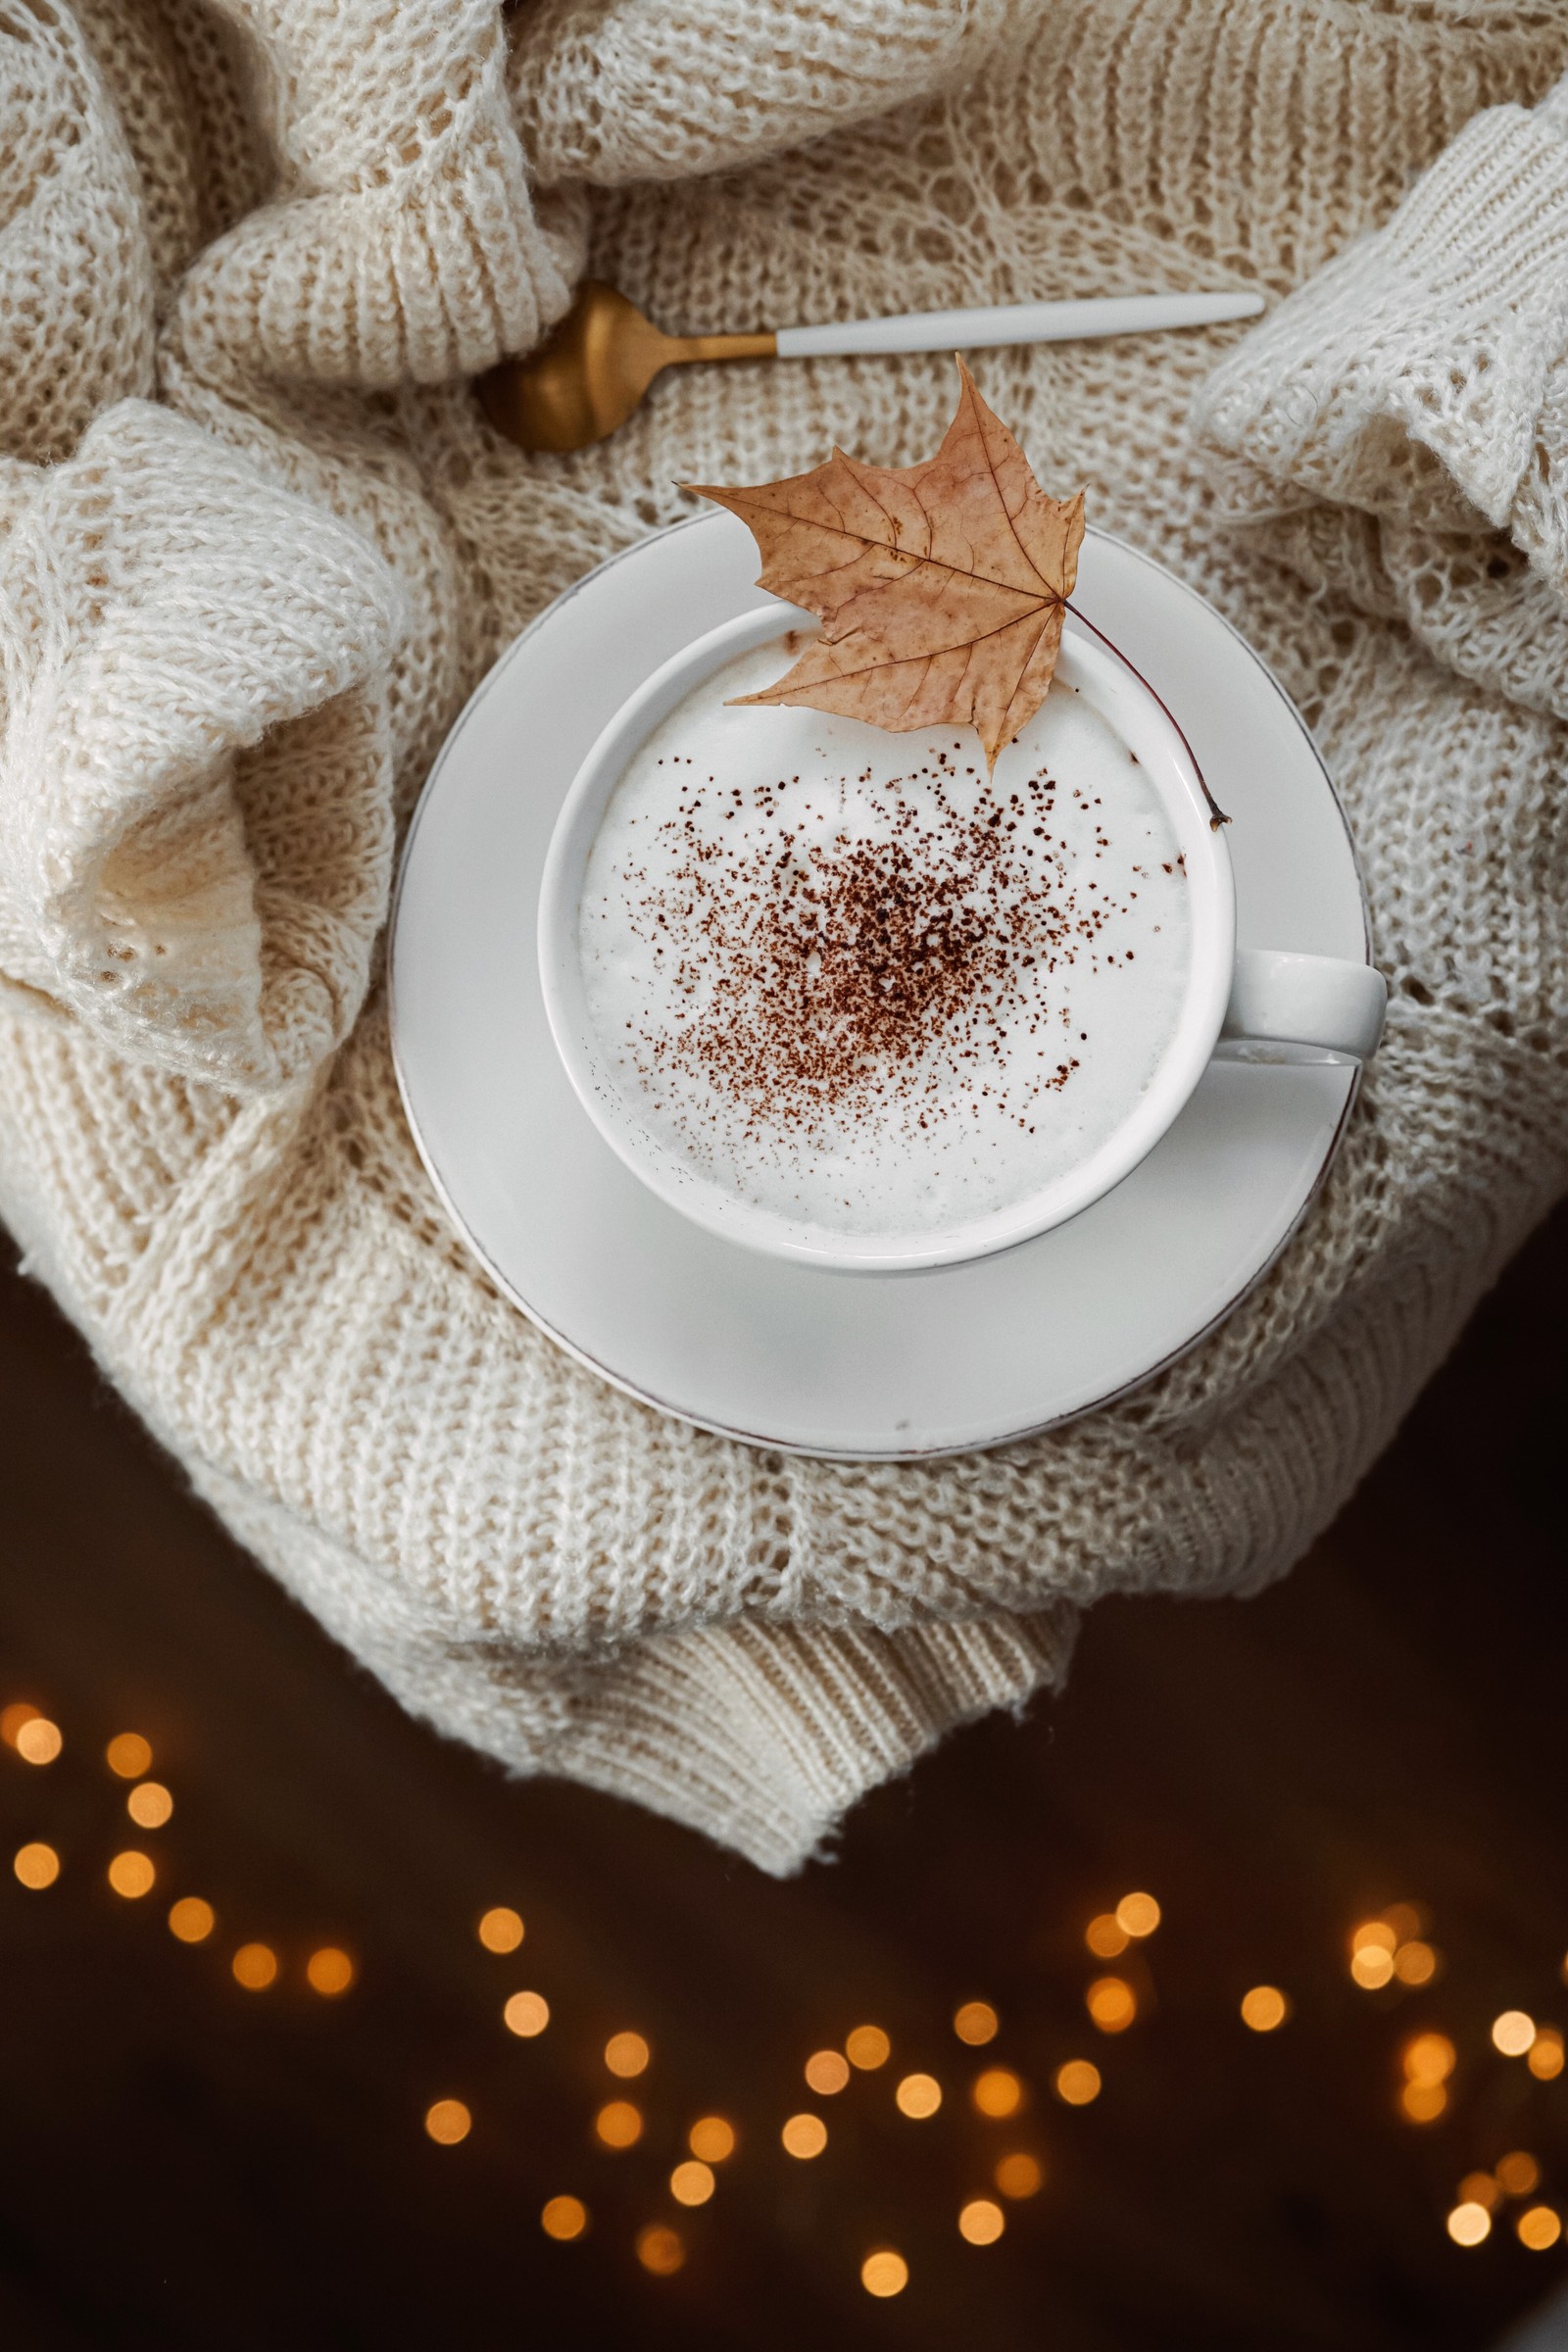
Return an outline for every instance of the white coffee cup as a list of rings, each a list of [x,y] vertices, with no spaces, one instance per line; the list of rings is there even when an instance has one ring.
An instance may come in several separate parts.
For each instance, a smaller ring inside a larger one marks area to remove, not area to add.
[[[721,625],[669,660],[622,706],[589,751],[564,800],[547,856],[539,903],[538,947],[545,1009],[564,1069],[587,1114],[615,1154],[658,1196],[690,1219],[739,1245],[825,1268],[892,1273],[977,1258],[1006,1249],[1070,1219],[1121,1182],[1172,1126],[1217,1050],[1239,1055],[1301,1054],[1361,1061],[1376,1049],[1388,995],[1383,977],[1370,965],[1296,953],[1237,949],[1234,882],[1227,840],[1182,729],[1152,688],[1076,615],[1068,614],[1054,692],[1077,689],[1133,753],[1157,792],[1187,864],[1192,951],[1184,999],[1169,1047],[1129,1115],[1102,1146],[1023,1199],[960,1224],[908,1233],[834,1233],[799,1225],[749,1201],[648,1131],[604,1054],[588,1006],[578,942],[578,916],[590,856],[611,797],[646,741],[696,688],[737,657],[815,622],[792,607],[775,604]]]

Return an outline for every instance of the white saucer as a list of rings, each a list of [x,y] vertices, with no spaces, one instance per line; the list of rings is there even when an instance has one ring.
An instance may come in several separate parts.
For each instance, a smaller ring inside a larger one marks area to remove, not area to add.
[[[1356,1070],[1341,1063],[1213,1063],[1173,1130],[1120,1188],[1070,1222],[991,1259],[911,1274],[859,1275],[820,1271],[746,1250],[706,1232],[658,1200],[623,1166],[580,1109],[544,1021],[534,942],[541,869],[560,803],[592,740],[633,688],[691,638],[768,599],[753,585],[759,562],[750,532],[724,513],[660,532],[604,565],[549,608],[496,664],[458,721],[432,771],[410,831],[392,922],[392,1037],[403,1100],[423,1161],[456,1225],[504,1293],[589,1368],[642,1399],[713,1431],[774,1448],[849,1458],[901,1459],[995,1446],[1080,1414],[1148,1379],[1233,1308],[1285,1244],[1331,1162],[1354,1095]],[[1369,951],[1364,904],[1350,840],[1337,797],[1297,710],[1262,662],[1201,598],[1132,547],[1093,530],[1084,545],[1075,600],[1180,713],[1212,792],[1231,816],[1240,944],[1364,959]]]

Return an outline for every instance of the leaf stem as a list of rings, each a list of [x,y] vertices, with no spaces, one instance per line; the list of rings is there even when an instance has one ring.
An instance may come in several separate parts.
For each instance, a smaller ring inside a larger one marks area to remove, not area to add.
[[[1164,700],[1119,647],[1068,599],[1063,599],[1064,607],[1093,633],[1153,698],[1174,727],[1190,759],[1210,813],[1210,829],[1215,831],[1232,820],[1219,807],[1208,787],[1184,729]]]

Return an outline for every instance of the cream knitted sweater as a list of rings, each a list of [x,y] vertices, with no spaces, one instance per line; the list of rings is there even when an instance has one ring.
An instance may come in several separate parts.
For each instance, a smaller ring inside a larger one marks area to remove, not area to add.
[[[1058,1678],[1080,1605],[1106,1591],[1246,1592],[1285,1569],[1347,1495],[1501,1262],[1562,1186],[1568,1148],[1568,99],[1562,0],[527,0],[504,22],[496,0],[0,0],[0,1207],[101,1362],[229,1525],[410,1706],[522,1771],[564,1773],[695,1823],[774,1870],[798,1864],[855,1796],[960,1720]],[[901,464],[935,446],[952,371],[941,358],[688,372],[599,450],[530,461],[489,433],[463,379],[548,326],[587,264],[677,330],[1051,295],[1238,283],[1282,299],[1259,328],[985,356],[976,372],[1053,488],[1089,481],[1095,515],[1201,584],[1270,660],[1316,728],[1355,823],[1392,1002],[1389,1031],[1328,1188],[1278,1266],[1222,1329],[1137,1396],[1026,1446],[910,1469],[790,1460],[697,1434],[599,1386],[499,1298],[444,1223],[398,1112],[376,959],[398,828],[462,700],[514,631],[584,568],[682,510],[677,478],[757,479],[810,466],[833,442]]]

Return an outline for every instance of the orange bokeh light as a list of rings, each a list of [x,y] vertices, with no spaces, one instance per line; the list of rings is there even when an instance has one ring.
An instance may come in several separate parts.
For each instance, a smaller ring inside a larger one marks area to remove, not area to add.
[[[1001,2207],[990,2199],[979,2198],[968,2201],[960,2210],[957,2226],[960,2234],[970,2245],[985,2246],[994,2243],[1003,2235],[1005,2226],[1005,2218]]]
[[[908,2266],[901,2255],[890,2249],[880,2249],[868,2255],[862,2263],[860,2275],[862,2285],[868,2293],[880,2299],[890,2298],[902,2292],[908,2280]]]
[[[992,2119],[1004,2119],[1017,2113],[1024,2101],[1024,2087],[1019,2078],[1010,2070],[999,2067],[988,2069],[975,2079],[971,2091],[972,2102],[980,2114]]]
[[[915,2073],[902,2079],[895,2091],[896,2104],[903,2115],[915,2120],[924,2120],[936,2114],[941,2107],[943,2094],[939,2082],[928,2074]]]
[[[541,2211],[541,2226],[547,2235],[558,2241],[566,2242],[582,2236],[588,2225],[588,2212],[582,2201],[572,2195],[558,2195],[549,2199]]]
[[[1123,1897],[1116,1907],[1115,1916],[1118,1924],[1131,1938],[1141,1939],[1152,1935],[1158,1927],[1162,1916],[1160,1906],[1153,1896],[1146,1892],[1134,1892]]]
[[[1092,2023],[1103,2034],[1117,2034],[1126,2030],[1136,2019],[1137,2001],[1132,1987],[1124,1979],[1114,1976],[1104,1976],[1093,1982],[1086,1991],[1085,2000]]]
[[[126,1849],[115,1855],[109,1864],[107,1876],[112,1889],[125,1899],[138,1899],[150,1892],[156,1881],[156,1869],[150,1857],[134,1849]]]
[[[165,1826],[172,1817],[174,1808],[171,1792],[162,1783],[147,1781],[137,1785],[127,1792],[126,1809],[130,1818],[140,1829],[152,1830]]]
[[[353,1984],[356,1972],[350,1956],[339,1947],[319,1947],[309,1956],[306,1969],[307,1979],[314,1990],[325,1997],[334,1997],[346,1991]]]
[[[631,2079],[643,2073],[648,2067],[651,2057],[650,2045],[643,2034],[625,2030],[612,2035],[605,2047],[604,2060],[607,2069],[618,2078]]]
[[[476,1934],[483,1947],[491,1952],[504,1955],[514,1951],[524,1939],[525,1928],[522,1918],[514,1909],[507,1906],[496,1906],[486,1911],[477,1923]]]
[[[232,1957],[231,1970],[236,1982],[245,1989],[256,1991],[267,1989],[274,1983],[278,1973],[278,1963],[274,1951],[263,1942],[250,1942],[239,1947]]]
[[[601,2142],[609,2148],[619,2150],[633,2146],[642,2135],[643,2120],[640,2110],[629,2101],[615,2100],[603,2105],[595,2119],[594,2130]]]
[[[679,2271],[685,2260],[684,2244],[679,2234],[667,2226],[656,2224],[647,2227],[639,2232],[635,2242],[637,2258],[644,2268],[656,2277],[669,2277]]]
[[[688,2207],[700,2206],[711,2198],[716,2184],[714,2173],[707,2163],[697,2159],[688,2159],[676,2165],[669,2178],[669,2190],[676,2202]]]
[[[963,2003],[956,2012],[953,2021],[954,2032],[960,2040],[971,2046],[984,2045],[993,2039],[999,2030],[999,2015],[991,2004],[977,1999]]]
[[[1456,2047],[1447,2036],[1434,2032],[1417,2034],[1406,2046],[1402,2055],[1403,2071],[1412,2082],[1435,2083],[1445,2082],[1456,2064]]]
[[[149,1772],[153,1759],[153,1748],[144,1737],[135,1733],[122,1733],[109,1741],[105,1753],[110,1770],[119,1777],[129,1780],[140,1780]]]
[[[1565,2056],[1563,2035],[1556,2028],[1541,2027],[1527,2056],[1527,2065],[1532,2075],[1543,2081],[1553,2080],[1563,2072]]]
[[[60,1858],[55,1848],[43,1841],[28,1841],[15,1853],[13,1864],[14,1875],[22,1886],[31,1890],[43,1890],[53,1885],[60,1875]]]
[[[1072,2060],[1058,2068],[1054,2081],[1056,2095],[1069,2106],[1082,2106],[1093,2102],[1099,2095],[1102,2088],[1102,2076],[1093,2063],[1083,2060]]]
[[[1285,1994],[1277,1986],[1262,1984],[1251,1987],[1244,1996],[1240,2008],[1241,2019],[1250,2030],[1261,2034],[1276,2031],[1289,2015],[1289,2003]]]
[[[787,2153],[800,2160],[809,2160],[819,2155],[827,2144],[827,2129],[820,2117],[803,2111],[788,2118],[781,2130],[781,2142]]]

